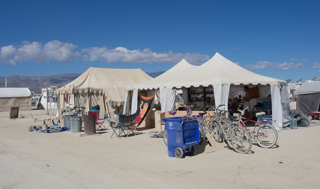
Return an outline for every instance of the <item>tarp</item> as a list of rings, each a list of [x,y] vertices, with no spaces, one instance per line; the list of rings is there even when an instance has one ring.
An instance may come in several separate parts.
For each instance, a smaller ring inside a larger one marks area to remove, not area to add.
[[[300,87],[295,90],[294,95],[306,94],[319,93],[320,93],[320,81],[313,81],[315,82],[306,83],[302,83]]]
[[[313,81],[315,82],[306,83],[302,83],[302,84],[299,88],[295,90],[294,95],[296,96],[297,94],[297,107],[298,111],[305,115],[311,112],[316,112],[319,110],[320,96],[320,82],[318,81]]]
[[[320,91],[319,93],[307,94],[302,94],[298,96],[297,101],[297,107],[298,111],[304,115],[306,115],[312,112],[317,112],[319,111],[320,95]]]

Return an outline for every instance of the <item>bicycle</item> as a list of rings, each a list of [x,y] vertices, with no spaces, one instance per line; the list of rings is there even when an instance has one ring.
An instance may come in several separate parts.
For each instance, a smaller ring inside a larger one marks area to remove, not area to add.
[[[248,131],[253,139],[257,142],[260,147],[266,148],[270,148],[275,145],[278,139],[278,135],[277,130],[271,125],[273,124],[268,124],[272,121],[262,120],[262,116],[263,118],[265,114],[265,112],[260,112],[256,113],[256,117],[258,117],[257,121],[252,120],[248,118],[243,117],[243,116],[248,108],[248,107],[243,110],[238,109],[241,115],[238,121],[234,122],[234,124],[243,128]],[[246,122],[253,122],[255,125],[252,131],[246,127]]]
[[[224,142],[235,151],[243,154],[247,153],[251,150],[252,144],[252,140],[251,136],[248,132],[248,131],[239,126],[232,124],[232,123],[229,119],[221,117],[224,114],[228,112],[225,110],[220,110],[219,108],[225,105],[221,105],[217,108],[215,108],[216,112],[216,113],[213,117],[212,122],[213,120],[212,127],[212,131],[217,133],[213,133],[216,135],[215,140],[218,141]]]
[[[74,110],[74,115],[81,116],[88,114],[83,110],[87,109],[83,106],[76,106],[72,109]]]

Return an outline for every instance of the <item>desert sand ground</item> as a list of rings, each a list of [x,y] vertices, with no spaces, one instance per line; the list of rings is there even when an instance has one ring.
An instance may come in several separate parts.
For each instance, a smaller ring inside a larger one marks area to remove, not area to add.
[[[120,139],[114,136],[111,139],[112,129],[99,132],[95,135],[89,135],[83,136],[83,132],[73,133],[69,131],[58,133],[40,133],[28,132],[29,126],[43,124],[39,122],[34,122],[29,113],[40,119],[50,118],[41,110],[20,112],[26,117],[13,120],[9,118],[9,112],[0,112],[0,188],[144,188],[260,188],[319,188],[320,181],[319,177],[320,173],[320,122],[314,122],[313,126],[306,128],[290,129],[279,132],[278,147],[271,149],[264,149],[253,145],[251,154],[239,154],[227,148],[225,144],[217,143],[210,139],[213,146],[197,146],[199,153],[194,156],[187,156],[182,159],[168,157],[167,149],[161,138],[150,138],[149,131],[143,131],[143,134]],[[279,163],[281,159],[283,163]]]

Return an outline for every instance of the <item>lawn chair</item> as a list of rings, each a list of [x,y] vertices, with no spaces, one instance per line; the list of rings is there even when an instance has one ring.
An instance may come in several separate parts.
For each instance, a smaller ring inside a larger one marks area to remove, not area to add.
[[[100,130],[98,129],[102,130],[102,126],[104,122],[105,121],[100,122],[99,120],[98,122],[97,115],[97,111],[90,111],[89,110],[88,115],[95,115],[95,124],[97,127],[96,131],[97,130]]]
[[[111,136],[111,138],[114,134],[119,138],[121,138],[122,134],[123,134],[128,137],[130,133],[131,134],[135,134],[133,130],[129,127],[133,125],[136,118],[136,114],[131,114],[133,115],[119,115],[119,120],[106,119],[110,124],[111,129],[112,127],[113,132]]]

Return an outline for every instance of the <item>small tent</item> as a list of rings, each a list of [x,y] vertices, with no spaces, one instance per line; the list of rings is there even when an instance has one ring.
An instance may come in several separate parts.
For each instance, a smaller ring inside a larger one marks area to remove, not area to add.
[[[320,81],[316,81],[308,83],[303,83],[300,87],[295,90],[294,95],[297,97],[296,102],[298,111],[305,115],[310,113],[313,112],[317,112],[319,111],[320,95]]]
[[[90,67],[90,68],[73,81],[60,88],[56,89],[56,93],[58,97],[58,111],[67,106],[71,104],[78,106],[83,106],[86,108],[85,111],[90,111],[91,107],[98,105],[100,106],[100,112],[99,117],[102,118],[104,113],[107,112],[109,116],[113,117],[114,115],[119,113],[122,109],[126,95],[127,86],[128,87],[142,83],[152,79],[152,78],[140,69],[118,69],[100,68],[96,68]]]
[[[0,112],[5,111],[10,111],[11,107],[19,107],[20,112],[21,110],[24,111],[31,110],[31,93],[29,89],[27,88],[0,88]]]

